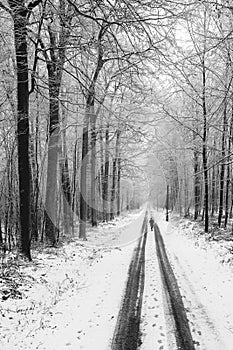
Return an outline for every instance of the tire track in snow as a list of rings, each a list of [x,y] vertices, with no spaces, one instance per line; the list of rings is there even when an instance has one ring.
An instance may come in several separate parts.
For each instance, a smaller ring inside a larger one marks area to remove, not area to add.
[[[142,299],[144,287],[145,271],[145,249],[147,237],[147,216],[146,214],[141,231],[141,235],[138,244],[134,250],[133,255],[128,272],[128,278],[124,295],[119,313],[111,347],[112,350],[137,350],[140,340],[140,324],[142,304]]]
[[[156,245],[156,249],[160,267],[161,275],[166,297],[167,298],[168,308],[172,312],[169,312],[170,316],[174,319],[175,329],[174,329],[176,341],[176,345],[177,349],[184,350],[193,350],[195,349],[188,321],[183,302],[177,282],[175,276],[168,259],[162,237],[159,228],[156,223],[154,226],[154,232]],[[171,322],[171,320],[168,321]]]
[[[164,350],[175,349],[176,345],[175,339],[173,333],[174,326],[170,327],[167,322],[168,315],[170,310],[165,309],[166,304],[165,301],[165,293],[163,289],[158,259],[156,253],[154,235],[154,230],[148,233],[146,248],[145,271],[145,285],[143,299],[143,304],[141,321],[142,343],[139,350]],[[168,344],[175,345],[170,348]]]
[[[176,275],[180,282],[181,286],[182,293],[184,296],[184,302],[188,317],[191,327],[191,332],[195,341],[196,349],[205,350],[215,349],[222,350],[226,350],[228,346],[226,346],[221,338],[220,333],[211,317],[208,312],[208,311],[199,299],[195,291],[195,288],[175,253],[170,253],[171,259],[174,263],[174,270]],[[189,265],[190,275],[192,275],[192,270]]]

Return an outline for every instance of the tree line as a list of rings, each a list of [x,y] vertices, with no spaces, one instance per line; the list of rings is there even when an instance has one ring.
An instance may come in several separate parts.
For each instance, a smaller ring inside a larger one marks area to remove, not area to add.
[[[86,226],[89,220],[94,227],[101,221],[107,221],[120,214],[122,208],[139,207],[144,199],[140,189],[144,180],[136,165],[137,152],[134,146],[143,142],[145,136],[143,110],[143,105],[148,87],[146,74],[150,65],[157,60],[157,52],[164,47],[169,32],[165,25],[172,26],[183,9],[180,4],[171,16],[171,5],[161,1],[156,4],[152,1],[89,1],[61,0],[53,2],[46,0],[24,1],[10,0],[0,2],[1,28],[1,64],[2,68],[1,83],[1,143],[3,163],[1,171],[1,210],[0,241],[9,247],[18,246],[23,255],[31,259],[30,247],[32,241],[45,241],[52,246],[56,245],[61,235],[74,234],[75,226],[79,222],[78,234],[81,239],[86,239]],[[134,180],[129,185],[129,177]]]
[[[86,228],[88,223],[95,227],[100,222],[111,220],[120,213],[123,208],[138,208],[147,198],[148,166],[144,163],[149,154],[149,163],[156,164],[155,157],[163,164],[163,173],[170,190],[169,206],[187,215],[193,207],[195,218],[204,217],[206,232],[209,227],[209,216],[218,213],[219,227],[225,214],[225,225],[232,211],[232,173],[231,158],[232,136],[232,72],[231,31],[232,13],[230,4],[223,1],[146,1],[142,0],[126,1],[104,1],[46,0],[24,1],[11,0],[0,2],[1,83],[0,88],[1,141],[2,159],[0,186],[0,242],[10,247],[18,246],[22,254],[30,259],[31,242],[45,242],[54,247],[62,236],[70,237],[77,231],[80,239],[87,239]],[[169,134],[159,135],[161,121],[172,130]]]
[[[166,121],[167,129],[160,132],[169,134],[165,145],[158,139],[153,153],[163,164],[166,179],[170,187],[170,210],[174,209],[186,216],[192,215],[194,219],[204,221],[205,232],[209,232],[211,219],[216,217],[218,227],[227,227],[233,214],[232,150],[233,104],[232,76],[233,71],[232,60],[232,8],[230,2],[216,1],[198,1],[189,16],[180,20],[175,36],[173,50],[164,58],[162,83],[163,92],[159,92],[156,97],[157,111]]]

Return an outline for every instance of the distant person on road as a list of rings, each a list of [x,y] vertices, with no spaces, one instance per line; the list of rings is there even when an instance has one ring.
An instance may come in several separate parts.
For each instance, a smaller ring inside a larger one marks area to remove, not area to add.
[[[152,216],[149,221],[151,229],[152,232],[154,225],[154,220]]]

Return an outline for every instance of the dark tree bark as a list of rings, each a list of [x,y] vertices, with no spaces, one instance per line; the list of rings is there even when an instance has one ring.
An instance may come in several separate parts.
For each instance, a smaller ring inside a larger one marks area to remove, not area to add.
[[[217,205],[217,174],[216,174],[218,167],[214,166],[213,166],[212,170],[211,185],[211,215],[213,218],[215,211],[216,213]],[[216,142],[214,139],[214,146],[213,144],[214,151],[216,148]],[[215,160],[215,151],[213,153],[213,157]]]
[[[14,26],[15,46],[17,70],[17,130],[18,152],[18,163],[19,185],[19,193],[20,197],[19,201],[20,211],[20,249],[22,254],[30,260],[31,260],[30,246],[30,172],[29,149],[29,121],[28,117],[29,105],[28,66],[27,30],[27,21],[28,11],[25,5],[24,1],[9,0],[9,4],[12,11]]]
[[[61,180],[62,193],[61,198],[62,196],[63,210],[63,226],[64,232],[66,235],[70,235],[70,229],[72,226],[72,190],[70,175],[69,170],[69,163],[67,154],[66,135],[66,125],[67,127],[66,114],[65,101],[63,101],[61,105],[62,115],[62,156],[60,160],[60,164]]]
[[[229,214],[229,206],[230,188],[232,173],[231,175],[231,170],[230,157],[232,145],[233,118],[233,114],[232,112],[231,119],[229,128],[229,132],[228,147],[227,152],[228,156],[227,161],[227,166],[226,185],[225,206],[225,214],[224,227],[226,228],[228,222]]]
[[[86,240],[86,231],[87,211],[87,204],[86,200],[87,192],[87,181],[86,177],[87,173],[88,153],[88,135],[89,115],[89,111],[86,107],[86,112],[83,129],[82,136],[82,159],[81,164],[80,185],[80,213],[79,234],[79,238]]]
[[[207,152],[207,119],[206,98],[206,73],[205,60],[203,56],[202,69],[202,100],[203,122],[203,137],[202,142],[203,140],[202,153],[203,161],[204,183],[204,212],[205,228],[205,232],[208,232],[209,228],[209,193],[208,172],[208,168],[207,161],[208,163]]]
[[[72,198],[71,189],[71,185],[69,173],[69,166],[68,159],[67,155],[65,155],[65,159],[62,163],[61,168],[61,180],[62,184],[63,204],[63,210],[64,226],[64,230],[66,234],[70,234],[70,227],[72,226],[71,219]]]
[[[119,146],[120,136],[120,132],[121,131],[117,130],[116,138],[115,151],[115,157],[113,161],[113,169],[112,180],[111,199],[110,219],[111,220],[113,220],[115,215],[115,206],[116,194],[117,176],[117,163],[119,155]]]
[[[109,165],[110,167],[109,158],[109,123],[106,127],[105,134],[105,163],[104,170],[103,189],[103,217],[106,222],[109,220],[109,207],[108,203],[109,195]]]
[[[53,245],[57,243],[59,228],[57,224],[58,200],[58,191],[57,187],[58,175],[58,167],[59,145],[60,131],[59,108],[59,98],[62,76],[63,68],[65,61],[65,56],[67,44],[70,32],[70,26],[72,18],[70,12],[70,4],[66,10],[65,0],[59,0],[60,10],[59,16],[60,20],[60,28],[59,37],[57,34],[57,30],[54,30],[53,25],[53,21],[48,24],[48,31],[50,42],[49,50],[46,50],[42,40],[40,41],[47,67],[49,83],[49,132],[48,149],[47,172],[46,194],[45,209],[45,230],[46,240],[48,244]]]
[[[71,219],[72,225],[72,235],[74,235],[74,229],[75,221],[74,223],[75,214],[79,216],[79,212],[78,207],[76,200],[77,184],[77,173],[79,162],[78,142],[77,130],[77,126],[76,128],[75,134],[76,136],[75,143],[73,153],[73,167],[72,171],[73,175],[72,180],[72,185],[71,198],[72,202],[71,206],[72,210],[72,221]]]
[[[110,216],[110,220],[113,220],[115,215],[115,207],[116,189],[116,183],[117,165],[117,160],[118,159],[114,158],[112,167],[113,167],[112,181],[111,196],[111,201]]]
[[[91,120],[91,170],[91,219],[92,227],[98,226],[97,225],[97,210],[96,191],[96,185],[97,181],[96,170],[96,115],[94,114],[94,110],[92,111]]]
[[[222,146],[221,155],[222,159],[220,167],[220,174],[219,193],[219,208],[218,221],[218,225],[220,228],[222,219],[223,211],[224,192],[225,172],[225,152],[226,154],[225,147],[226,146],[225,143],[226,129],[227,123],[227,111],[226,100],[225,103],[224,111],[223,120],[222,141],[221,139],[222,143],[221,148]]]
[[[198,220],[197,219],[200,214],[201,189],[200,186],[200,176],[199,174],[200,170],[199,157],[199,153],[197,147],[198,146],[195,146],[194,151],[194,220]],[[194,142],[195,144],[196,136],[196,132],[194,132]]]
[[[169,185],[167,185],[166,200],[166,221],[169,221]]]
[[[117,216],[119,216],[121,212],[121,207],[120,203],[121,195],[121,161],[120,154],[119,154],[117,162]]]
[[[104,221],[103,201],[103,192],[104,174],[104,157],[103,140],[103,127],[102,118],[101,118],[99,134],[100,144],[100,192],[101,206],[102,210],[101,211],[102,217],[102,221]]]

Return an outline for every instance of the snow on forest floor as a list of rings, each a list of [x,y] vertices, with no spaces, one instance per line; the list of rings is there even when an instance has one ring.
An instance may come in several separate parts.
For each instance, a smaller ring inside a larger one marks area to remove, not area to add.
[[[46,248],[42,251],[32,250],[33,262],[29,263],[25,262],[18,263],[13,257],[8,256],[10,267],[2,269],[0,281],[0,295],[2,299],[0,303],[0,350],[22,349],[61,350],[68,349],[72,350],[83,349],[105,350],[110,348],[110,343],[113,333],[129,265],[136,240],[140,233],[145,210],[136,213],[132,213],[107,225],[101,225],[99,229],[88,229],[88,241],[84,242],[77,239],[59,248]]]
[[[233,258],[232,251],[233,243],[231,235],[216,229],[214,233],[208,234],[204,234],[202,227],[198,224],[186,219],[179,220],[176,216],[168,223],[164,221],[164,214],[159,213],[155,213],[156,220],[158,223],[164,239],[167,252],[179,284],[187,313],[193,338],[196,345],[196,349],[205,350],[232,350],[233,338],[233,300],[232,296],[233,286]]]

